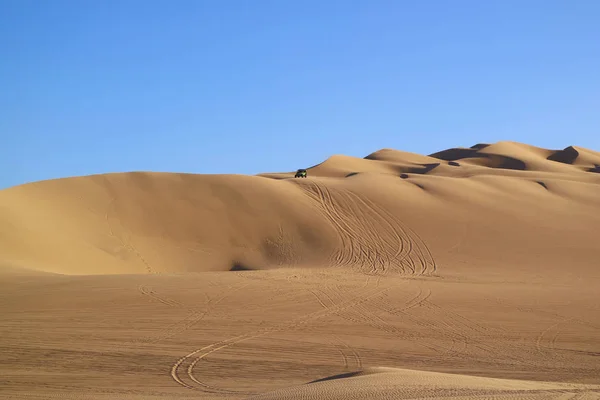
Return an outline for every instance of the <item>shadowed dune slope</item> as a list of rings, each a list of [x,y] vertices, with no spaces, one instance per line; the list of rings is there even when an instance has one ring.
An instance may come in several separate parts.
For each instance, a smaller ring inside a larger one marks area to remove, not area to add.
[[[293,179],[293,172],[255,175],[204,175],[139,172],[88,176],[37,182],[0,191],[0,265],[71,274],[141,273],[244,270],[321,265],[353,269],[370,274],[424,274],[457,273],[485,260],[485,268],[520,268],[544,263],[546,271],[574,274],[588,271],[599,255],[597,228],[600,224],[600,175],[593,172],[600,163],[600,153],[575,147],[559,150],[548,150],[512,142],[446,150],[427,156],[387,149],[359,158],[337,155],[309,169],[307,179]]]
[[[490,145],[474,146],[470,148],[456,148],[434,153],[430,157],[437,158],[448,161],[463,162],[470,165],[485,166],[497,169],[506,169],[510,170],[567,173],[575,171],[588,171],[600,163],[600,153],[571,146],[561,150],[549,150],[514,142],[500,142]]]

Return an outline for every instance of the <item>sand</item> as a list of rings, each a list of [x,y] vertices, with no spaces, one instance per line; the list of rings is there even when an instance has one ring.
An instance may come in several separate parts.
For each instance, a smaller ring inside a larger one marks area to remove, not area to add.
[[[426,156],[386,148],[360,159],[337,154],[308,170],[308,178],[294,178],[294,171],[253,176],[138,172],[84,176],[29,183],[0,191],[0,398],[122,399],[469,399],[473,398],[600,399],[600,153],[579,147],[551,150],[512,141],[442,151]]]

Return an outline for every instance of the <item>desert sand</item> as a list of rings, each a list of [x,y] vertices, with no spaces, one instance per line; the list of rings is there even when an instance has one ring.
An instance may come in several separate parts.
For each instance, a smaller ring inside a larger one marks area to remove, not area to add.
[[[139,172],[82,176],[31,183],[0,190],[0,398],[31,399],[494,399],[600,399],[600,152],[577,147],[550,150],[511,141],[445,150],[426,156],[386,148],[361,158],[335,155],[308,170],[308,178],[294,178],[294,171],[253,176]]]

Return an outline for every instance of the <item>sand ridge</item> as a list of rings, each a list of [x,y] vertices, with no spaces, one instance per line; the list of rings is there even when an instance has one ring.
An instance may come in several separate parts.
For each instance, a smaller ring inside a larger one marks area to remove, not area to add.
[[[308,169],[308,178],[294,178],[294,172],[260,174],[256,176],[137,172],[95,175],[35,182],[0,191],[0,363],[0,398],[38,398],[246,398],[599,398],[600,372],[600,278],[597,228],[600,224],[600,153],[574,146],[554,151],[512,141],[445,150],[425,156],[386,148],[360,158],[336,155]]]
[[[491,378],[423,371],[379,367],[381,368],[370,368],[359,371],[326,378],[307,384],[247,398],[256,400],[269,399],[390,399],[437,398],[452,399],[514,399],[518,398],[557,399],[588,395],[592,398],[600,397],[600,385],[585,385]]]

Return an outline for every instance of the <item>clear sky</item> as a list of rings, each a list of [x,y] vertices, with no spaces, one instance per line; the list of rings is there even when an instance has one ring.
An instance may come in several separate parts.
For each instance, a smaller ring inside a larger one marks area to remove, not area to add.
[[[335,153],[361,157],[381,148],[393,148],[425,154],[452,147],[510,139],[556,150],[574,144],[600,151],[600,0],[414,1],[349,0],[211,0],[136,0],[0,0],[0,188],[37,180],[107,172],[148,171],[255,174],[261,172],[289,171],[317,164]]]

